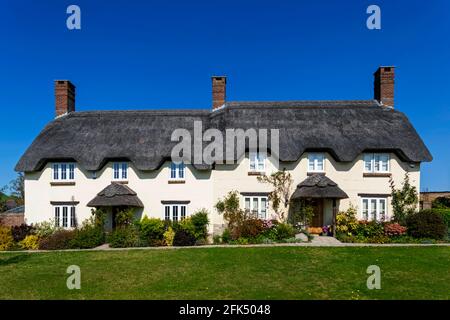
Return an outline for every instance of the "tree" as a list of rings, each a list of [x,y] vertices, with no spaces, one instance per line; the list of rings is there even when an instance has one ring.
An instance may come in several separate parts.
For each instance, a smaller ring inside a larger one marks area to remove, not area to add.
[[[9,191],[10,195],[10,196],[14,198],[18,204],[23,204],[24,202],[25,195],[24,184],[24,174],[19,172],[16,178],[17,179],[11,180],[9,184],[0,189],[0,194],[2,194],[8,191]],[[3,200],[7,201],[9,197],[5,196],[1,200],[3,203]]]
[[[269,176],[260,176],[257,178],[259,182],[266,183],[272,185],[274,189],[269,193],[268,198],[274,211],[277,215],[280,220],[284,222],[286,221],[288,213],[289,202],[293,181],[291,174],[284,169],[283,171],[278,171],[273,173]]]
[[[230,191],[223,199],[218,201],[215,205],[215,207],[219,213],[219,214],[223,214],[224,218],[228,223],[230,229],[240,226],[244,221],[248,219],[247,212],[241,209],[239,202],[239,195],[238,191]]]
[[[396,189],[394,182],[392,178],[390,178],[390,184],[392,200],[391,202],[393,209],[393,220],[403,225],[406,223],[406,218],[417,210],[418,202],[418,195],[416,187],[410,184],[409,175],[408,173],[405,173],[404,181],[403,181],[401,189]]]

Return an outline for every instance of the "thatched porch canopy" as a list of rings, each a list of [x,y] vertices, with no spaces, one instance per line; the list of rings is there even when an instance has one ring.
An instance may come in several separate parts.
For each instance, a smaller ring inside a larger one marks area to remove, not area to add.
[[[294,200],[304,198],[319,198],[340,199],[344,199],[349,197],[343,190],[339,188],[337,184],[323,174],[313,174],[306,179],[298,185],[296,189],[291,198]]]
[[[96,197],[87,204],[88,207],[111,207],[118,206],[141,207],[139,208],[145,207],[141,201],[137,196],[136,192],[135,192],[127,186],[123,184],[115,182],[112,182],[111,184],[98,193]]]

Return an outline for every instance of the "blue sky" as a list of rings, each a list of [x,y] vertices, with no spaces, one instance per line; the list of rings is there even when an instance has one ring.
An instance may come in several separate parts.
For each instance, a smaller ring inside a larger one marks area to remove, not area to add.
[[[450,191],[450,2],[445,0],[428,2],[418,1],[232,1],[66,1],[44,1],[2,0],[0,5],[0,105],[2,112],[0,131],[0,187],[15,177],[14,166],[21,155],[39,132],[54,116],[53,79],[70,79],[77,87],[77,110],[177,108],[209,108],[211,99],[210,76],[214,74],[228,75],[227,100],[353,99],[370,99],[373,95],[373,73],[378,65],[396,65],[396,108],[406,113],[434,156],[433,162],[423,164],[421,189]],[[71,4],[80,5],[82,30],[71,31],[66,28],[66,7]],[[381,7],[382,30],[366,29],[366,7],[374,3]]]

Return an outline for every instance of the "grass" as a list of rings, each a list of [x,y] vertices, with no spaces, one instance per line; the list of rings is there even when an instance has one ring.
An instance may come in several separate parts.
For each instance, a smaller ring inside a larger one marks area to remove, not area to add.
[[[166,250],[90,251],[35,253],[0,253],[0,299],[450,299],[450,247],[346,247],[334,248],[300,247],[268,247],[242,248],[209,248]],[[81,290],[68,290],[66,286],[66,270],[69,265],[78,265],[81,269]],[[365,271],[369,265],[378,265],[381,269],[381,290],[368,290],[366,284],[368,275]]]

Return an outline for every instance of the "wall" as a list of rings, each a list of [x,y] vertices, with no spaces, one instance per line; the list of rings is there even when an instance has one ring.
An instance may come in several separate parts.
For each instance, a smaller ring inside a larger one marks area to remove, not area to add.
[[[189,214],[200,208],[207,208],[211,213],[210,231],[223,229],[223,217],[213,209],[215,203],[226,195],[229,191],[234,190],[241,192],[270,192],[272,186],[258,182],[256,176],[249,175],[249,160],[246,156],[240,163],[233,165],[217,165],[213,171],[198,171],[188,164],[186,172],[185,184],[169,184],[169,162],[164,163],[159,170],[152,172],[137,171],[130,163],[128,175],[128,186],[135,191],[144,205],[144,209],[140,211],[140,215],[163,218],[163,200],[190,200],[187,209]],[[97,179],[91,179],[91,173],[76,166],[76,184],[72,186],[51,186],[51,167],[48,163],[42,171],[25,175],[25,190],[26,198],[25,217],[27,223],[33,223],[53,218],[53,210],[50,201],[79,201],[77,208],[77,216],[79,222],[91,216],[91,208],[86,207],[87,203],[94,198],[96,194],[111,183],[113,174],[112,163],[108,163],[104,168],[97,173]],[[349,198],[338,201],[338,210],[345,210],[351,205],[357,207],[359,216],[361,218],[359,194],[390,194],[389,177],[363,177],[363,154],[350,163],[336,162],[330,155],[326,153],[325,167],[326,175],[335,182],[346,192]],[[411,167],[406,163],[400,161],[395,154],[391,154],[390,161],[390,170],[395,184],[400,188],[405,172],[409,172],[411,182],[419,191],[420,181],[420,166]],[[294,181],[292,192],[298,184],[307,178],[307,152],[294,163],[281,163],[278,167],[268,160],[265,173],[269,174],[283,168],[291,172]],[[332,210],[330,201],[325,201],[325,211],[324,222],[331,223]],[[392,208],[388,200],[388,218],[392,213]],[[275,216],[270,207],[268,211],[269,216]]]

